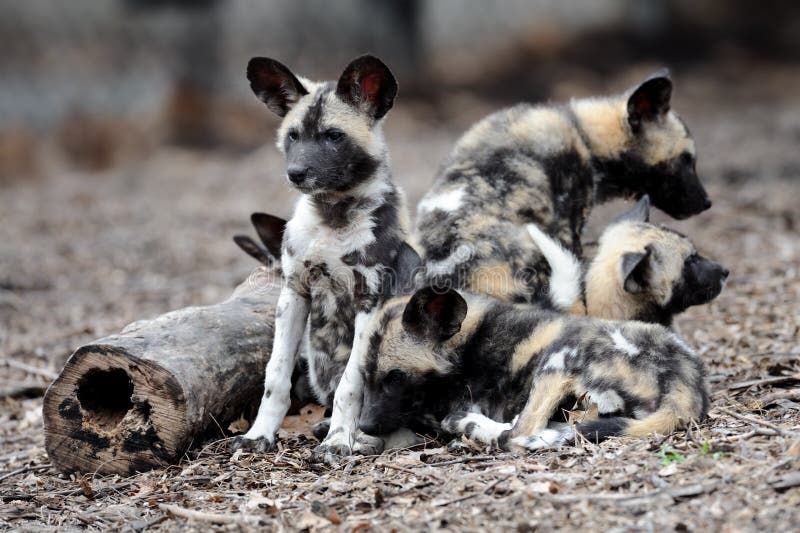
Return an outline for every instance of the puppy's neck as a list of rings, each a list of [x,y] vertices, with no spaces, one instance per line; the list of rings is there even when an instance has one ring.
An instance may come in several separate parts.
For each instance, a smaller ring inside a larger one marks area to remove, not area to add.
[[[594,182],[597,200],[601,202],[615,198],[632,196],[635,192],[636,176],[631,175],[626,156],[635,140],[627,120],[627,101],[620,97],[608,97],[606,98],[589,98],[572,100],[569,104],[569,109],[575,118],[575,124],[591,155],[592,165],[594,169]]]
[[[334,229],[344,228],[362,219],[370,213],[375,207],[388,201],[388,197],[395,189],[390,177],[388,170],[379,168],[371,178],[358,186],[346,191],[327,192],[307,195],[308,202],[322,224]]]

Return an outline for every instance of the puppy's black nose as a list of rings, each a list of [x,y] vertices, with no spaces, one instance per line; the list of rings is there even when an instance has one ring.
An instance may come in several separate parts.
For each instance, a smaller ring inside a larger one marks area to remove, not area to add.
[[[730,273],[729,269],[725,268],[723,268],[721,274],[723,278],[723,279],[727,279]]]
[[[704,200],[703,209],[705,210],[709,209],[712,205],[712,200],[708,197],[707,196]]]
[[[298,184],[304,181],[307,175],[308,171],[308,167],[300,167],[292,166],[287,168],[287,175],[290,181],[295,184]]]

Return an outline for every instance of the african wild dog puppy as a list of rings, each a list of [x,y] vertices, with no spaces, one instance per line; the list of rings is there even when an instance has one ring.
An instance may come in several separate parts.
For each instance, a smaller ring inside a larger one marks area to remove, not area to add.
[[[388,68],[377,57],[363,56],[351,61],[337,82],[314,82],[294,76],[283,64],[268,58],[252,58],[246,73],[254,92],[271,110],[283,118],[277,134],[277,146],[287,159],[287,178],[302,194],[282,234],[281,261],[283,285],[276,308],[274,347],[266,369],[265,388],[258,414],[250,430],[233,444],[264,450],[274,445],[277,430],[289,407],[291,377],[299,350],[307,357],[309,382],[320,404],[332,408],[331,428],[322,444],[315,450],[315,459],[332,461],[340,454],[350,454],[356,444],[355,434],[362,398],[359,343],[353,344],[382,297],[406,231],[405,203],[401,192],[391,181],[388,151],[382,131],[382,120],[393,104],[398,85]]]
[[[692,306],[708,303],[719,295],[727,280],[729,272],[725,267],[698,254],[692,242],[684,235],[665,227],[649,223],[649,200],[646,194],[639,200],[634,208],[613,220],[600,237],[598,250],[583,278],[579,260],[571,253],[533,224],[527,225],[530,235],[550,266],[552,273],[549,283],[549,298],[554,308],[600,318],[623,320],[637,320],[671,326],[674,316]]]
[[[408,296],[387,300],[365,330],[363,368],[365,383],[364,403],[359,425],[366,433],[384,433],[399,427],[464,434],[488,444],[512,445],[533,449],[573,442],[576,431],[594,441],[615,435],[642,436],[653,432],[668,433],[692,420],[702,420],[710,405],[701,361],[676,334],[663,326],[633,321],[613,321],[559,314],[531,305],[510,304],[487,296],[428,286]],[[554,430],[546,427],[560,405],[581,398],[597,405],[600,419]]]
[[[619,197],[636,197],[649,193],[654,205],[676,218],[685,218],[709,208],[712,204],[695,172],[695,144],[685,124],[670,108],[672,84],[666,71],[651,76],[627,95],[573,100],[565,105],[519,105],[494,113],[474,125],[457,143],[434,184],[418,206],[417,236],[427,268],[426,282],[466,289],[514,302],[534,302],[543,296],[549,272],[546,262],[528,236],[525,225],[533,222],[580,256],[582,231],[589,212],[596,203]]]

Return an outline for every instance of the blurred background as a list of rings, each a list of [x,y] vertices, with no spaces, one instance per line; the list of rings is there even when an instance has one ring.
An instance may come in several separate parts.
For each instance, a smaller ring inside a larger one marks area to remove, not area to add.
[[[475,120],[500,107],[520,101],[562,100],[585,95],[622,92],[658,67],[670,66],[675,83],[674,108],[685,118],[697,139],[700,171],[715,201],[714,209],[690,221],[669,223],[691,234],[703,251],[728,263],[735,276],[717,306],[729,315],[690,314],[684,323],[704,326],[690,333],[698,343],[715,333],[731,341],[730,324],[749,329],[743,314],[775,313],[780,302],[758,304],[753,295],[778,293],[797,301],[798,258],[796,197],[800,189],[800,4],[790,0],[507,0],[494,2],[450,0],[106,0],[0,2],[0,303],[0,355],[36,360],[57,370],[76,345],[114,331],[130,321],[186,305],[218,302],[256,265],[230,241],[233,234],[250,232],[248,214],[258,210],[288,217],[295,197],[283,177],[284,164],[273,144],[277,120],[251,93],[243,72],[251,55],[273,56],[308,78],[335,79],[350,58],[369,51],[383,58],[400,80],[399,97],[385,124],[397,181],[408,191],[412,207],[423,194],[458,135]]]

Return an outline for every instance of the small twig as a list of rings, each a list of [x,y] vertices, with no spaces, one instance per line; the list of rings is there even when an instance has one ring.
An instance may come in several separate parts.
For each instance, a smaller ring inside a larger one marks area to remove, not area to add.
[[[441,502],[437,502],[432,504],[433,506],[438,507],[450,505],[454,503],[458,503],[472,498],[477,496],[481,493],[487,493],[497,485],[501,482],[509,479],[512,475],[508,475],[497,479],[485,487],[483,490],[474,492],[470,494],[454,499]]]
[[[41,397],[46,390],[47,386],[41,383],[35,383],[25,382],[20,384],[4,387],[0,387],[0,399],[9,398],[18,398],[23,397],[30,398]]]
[[[791,389],[789,390],[781,391],[777,391],[766,395],[758,400],[762,406],[766,406],[778,400],[800,399],[800,389]]]
[[[168,512],[175,516],[188,519],[219,524],[240,524],[254,521],[258,517],[244,515],[240,516],[226,514],[210,513],[189,509],[174,505],[159,503],[158,507],[163,510]]]
[[[17,475],[30,472],[50,469],[53,465],[47,464],[46,465],[30,466],[24,467],[8,472],[4,474],[0,475],[0,481],[4,481],[4,480]]]
[[[498,458],[495,456],[466,456],[461,458],[457,459],[434,463],[423,465],[417,465],[422,466],[438,467],[461,463],[478,462],[495,460]]]
[[[734,390],[748,388],[752,386],[780,383],[794,381],[800,381],[800,373],[787,376],[781,376],[745,381],[730,384],[722,390]]]
[[[168,518],[168,514],[164,514],[151,519],[146,521],[138,521],[128,524],[122,528],[122,532],[131,531],[138,533],[147,529],[162,522]]]
[[[783,490],[794,487],[800,486],[800,472],[793,472],[779,477],[768,479],[766,483],[774,489],[779,490]]]
[[[735,418],[749,423],[759,425],[771,429],[779,434],[779,435],[784,436],[785,434],[784,430],[778,426],[769,422],[762,420],[746,416],[735,412],[720,406],[717,406],[716,409]]]
[[[13,359],[2,359],[0,362],[0,366],[5,366],[24,371],[31,374],[42,376],[51,380],[58,378],[58,374],[49,369],[38,367],[17,361]]]
[[[716,490],[719,484],[717,481],[704,484],[698,484],[675,488],[661,488],[641,494],[612,494],[608,493],[592,494],[556,495],[552,495],[548,498],[564,503],[569,503],[587,501],[592,501],[625,502],[649,499],[664,495],[674,498],[678,498],[696,496]]]

